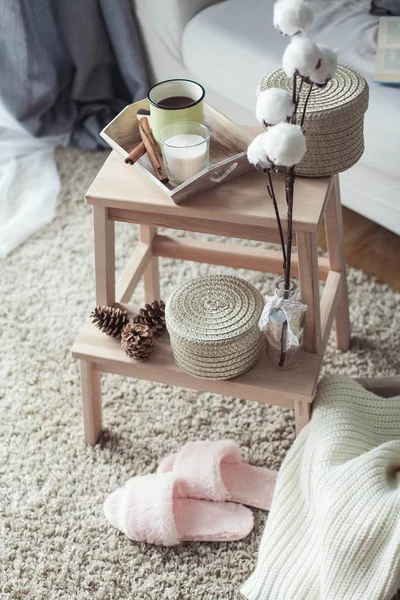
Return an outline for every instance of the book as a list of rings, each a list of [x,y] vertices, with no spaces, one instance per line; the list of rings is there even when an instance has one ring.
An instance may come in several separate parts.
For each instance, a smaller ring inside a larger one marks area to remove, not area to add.
[[[400,84],[400,17],[392,16],[380,18],[378,33],[377,50],[375,66],[375,81],[382,83]]]

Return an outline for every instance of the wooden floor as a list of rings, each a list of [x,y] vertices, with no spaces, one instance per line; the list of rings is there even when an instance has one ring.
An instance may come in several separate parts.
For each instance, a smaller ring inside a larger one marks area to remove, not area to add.
[[[400,236],[395,234],[347,208],[343,208],[344,233],[345,249],[347,263],[351,266],[360,269],[366,274],[376,277],[379,282],[386,283],[396,290],[400,292]],[[320,229],[319,245],[326,250],[326,243],[323,228]]]

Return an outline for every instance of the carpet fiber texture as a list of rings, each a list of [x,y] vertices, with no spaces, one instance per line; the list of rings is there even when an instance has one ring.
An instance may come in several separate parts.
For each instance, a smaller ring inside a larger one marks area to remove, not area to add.
[[[254,568],[266,514],[255,510],[255,529],[249,537],[241,542],[226,544],[187,543],[168,549],[131,542],[107,523],[101,507],[106,496],[129,477],[154,471],[160,458],[189,440],[231,438],[239,443],[246,459],[257,465],[278,468],[294,438],[293,416],[290,410],[113,376],[103,377],[104,420],[106,428],[98,445],[94,448],[83,445],[78,365],[69,352],[79,328],[94,306],[94,291],[91,210],[83,203],[83,195],[106,157],[105,152],[85,153],[67,148],[56,153],[62,177],[62,191],[56,220],[2,262],[0,280],[1,291],[0,314],[1,359],[0,376],[0,599],[104,599],[239,600],[238,589]],[[324,372],[369,376],[396,373],[400,343],[400,295],[351,269],[349,279],[353,336],[351,350],[343,354],[336,352],[332,336],[324,365]],[[176,285],[199,274],[231,272],[227,269],[168,260],[161,260],[162,294],[166,299]],[[117,265],[119,271],[135,246],[137,227],[117,224]],[[272,289],[274,277],[257,273],[238,271],[264,293]],[[140,286],[134,300],[142,302]]]

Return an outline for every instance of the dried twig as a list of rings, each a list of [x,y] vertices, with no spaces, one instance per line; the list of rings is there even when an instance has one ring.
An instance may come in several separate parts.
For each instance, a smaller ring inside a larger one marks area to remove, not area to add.
[[[291,258],[292,246],[293,220],[293,208],[294,192],[295,170],[294,166],[288,169],[288,184],[289,184],[287,223],[287,241],[286,258],[285,281],[285,298],[287,298],[290,285]]]
[[[302,128],[304,123],[306,112],[307,106],[313,87],[314,83],[311,83],[309,89],[305,102],[305,103],[303,107],[303,111],[301,120],[300,124]]]
[[[273,183],[269,169],[267,172],[269,181],[269,185],[267,186],[269,194],[272,200],[275,212],[278,228],[280,239],[282,251],[283,259],[283,268],[285,271],[286,265],[286,255],[284,238],[281,219],[280,216],[279,209],[276,198]]]
[[[293,208],[294,192],[295,170],[294,166],[289,168],[285,168],[285,176],[287,199],[287,235],[286,258],[284,278],[284,299],[288,299],[290,286],[291,264],[293,229]],[[281,352],[279,366],[283,366],[285,361],[286,351],[287,321],[285,321],[282,326],[281,345]]]
[[[297,90],[297,77],[296,73],[293,74],[292,83],[292,99],[294,106],[293,114],[291,119],[290,122],[292,123],[296,123],[298,99]]]
[[[287,231],[284,276],[284,299],[288,299],[290,286],[292,245],[293,233],[293,213],[294,193],[295,171],[294,167],[284,168],[285,188],[287,207]],[[297,115],[297,110],[301,95],[304,80],[302,77],[297,91],[297,76],[294,72],[292,83],[292,97],[295,107],[291,122],[296,125]],[[281,343],[281,351],[279,363],[281,367],[284,365],[286,354],[286,343],[288,323],[285,321],[282,326]],[[311,84],[304,104],[301,122],[301,126],[303,126],[307,106],[313,85]]]
[[[295,104],[294,115],[295,116],[294,123],[296,123],[297,119],[297,111],[301,96],[302,87],[303,87],[304,80],[305,79],[301,78],[296,100]]]
[[[292,100],[294,104],[296,103],[297,89],[297,76],[295,71],[293,75],[292,96]]]

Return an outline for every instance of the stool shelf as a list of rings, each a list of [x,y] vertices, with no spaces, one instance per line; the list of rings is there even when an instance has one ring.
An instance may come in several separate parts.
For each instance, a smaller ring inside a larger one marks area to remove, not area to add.
[[[149,358],[142,361],[129,358],[120,347],[119,341],[102,333],[92,323],[87,323],[82,329],[72,348],[72,353],[74,358],[94,363],[94,369],[103,372],[108,372],[138,379],[142,379],[207,392],[283,406],[294,409],[294,401],[311,402],[322,359],[320,355],[306,353],[301,370],[291,370],[282,372],[272,367],[267,360],[265,349],[256,365],[241,376],[227,380],[212,380],[197,378],[182,371],[173,360],[168,333],[157,339],[156,348]]]
[[[92,366],[94,377],[107,372],[137,379],[141,379],[211,393],[281,406],[296,410],[308,419],[309,409],[314,393],[323,356],[306,352],[300,369],[282,372],[272,367],[267,360],[265,346],[257,364],[249,371],[236,378],[222,381],[196,378],[182,371],[173,360],[168,333],[157,339],[155,351],[147,360],[142,361],[129,358],[120,347],[119,341],[102,333],[92,324],[88,322],[83,327],[72,348],[73,357]],[[95,395],[86,398],[86,410],[94,415],[98,412],[101,401],[100,384],[98,380]],[[88,442],[94,443],[101,431],[101,420],[94,432],[93,427],[93,418],[90,418],[86,437]]]

